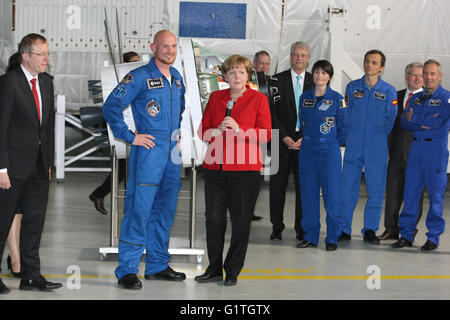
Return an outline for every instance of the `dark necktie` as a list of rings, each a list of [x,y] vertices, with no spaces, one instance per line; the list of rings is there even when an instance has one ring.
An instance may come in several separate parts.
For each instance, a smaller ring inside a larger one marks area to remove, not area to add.
[[[407,100],[405,104],[404,109],[406,110],[409,104],[409,102],[413,94],[414,93],[410,92]]]
[[[41,118],[40,112],[40,108],[39,99],[36,86],[36,78],[34,78],[29,81],[32,83],[32,91],[36,105],[38,114],[39,122]]]

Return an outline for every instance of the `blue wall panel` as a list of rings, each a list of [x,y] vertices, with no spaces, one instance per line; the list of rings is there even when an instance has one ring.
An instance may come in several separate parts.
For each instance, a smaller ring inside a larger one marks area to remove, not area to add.
[[[193,2],[181,1],[180,7],[179,36],[184,37],[228,38],[245,39],[246,35],[246,12],[247,4],[223,3],[199,2]]]

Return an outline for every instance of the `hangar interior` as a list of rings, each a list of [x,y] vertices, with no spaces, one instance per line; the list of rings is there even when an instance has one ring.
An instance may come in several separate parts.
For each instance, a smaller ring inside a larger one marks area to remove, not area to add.
[[[187,278],[184,282],[144,281],[142,291],[119,290],[114,273],[117,262],[117,254],[102,255],[99,249],[111,247],[123,212],[123,199],[113,201],[107,196],[105,204],[109,215],[100,215],[87,197],[101,183],[111,169],[110,143],[98,140],[95,130],[83,127],[79,119],[82,107],[102,107],[98,84],[89,81],[104,80],[104,73],[120,62],[120,53],[130,50],[138,52],[145,63],[151,56],[150,43],[157,30],[169,29],[182,39],[190,39],[204,56],[223,61],[224,57],[237,53],[252,58],[255,52],[266,49],[271,55],[271,75],[289,68],[289,45],[298,40],[306,41],[311,47],[311,64],[318,59],[329,59],[338,69],[331,85],[335,90],[343,92],[347,83],[360,76],[364,52],[374,48],[382,50],[388,58],[382,78],[399,90],[404,88],[404,68],[409,62],[436,59],[442,64],[443,88],[450,88],[450,43],[448,35],[450,2],[442,0],[408,1],[304,0],[151,1],[139,0],[9,0],[0,2],[0,70],[4,70],[9,56],[17,50],[17,44],[24,35],[31,32],[42,33],[48,40],[51,53],[48,73],[54,76],[55,92],[65,109],[55,111],[61,120],[56,132],[62,139],[60,172],[51,182],[45,227],[40,248],[42,271],[48,279],[63,282],[64,288],[51,293],[29,293],[18,290],[19,280],[9,275],[6,264],[7,247],[2,260],[1,279],[13,290],[1,299],[81,299],[225,300],[379,299],[450,299],[450,236],[445,231],[438,250],[428,253],[421,252],[419,248],[426,240],[425,216],[429,206],[428,195],[424,201],[424,216],[418,224],[418,233],[413,248],[395,250],[390,247],[391,241],[383,241],[379,247],[363,243],[361,232],[367,192],[362,182],[357,206],[354,213],[352,241],[340,244],[336,252],[325,252],[324,208],[321,202],[321,239],[318,248],[296,249],[293,212],[295,193],[293,183],[288,186],[284,215],[286,227],[282,241],[270,241],[269,192],[266,175],[254,213],[264,219],[252,222],[246,261],[237,286],[230,288],[215,283],[198,285],[193,279],[207,267],[203,171],[188,160],[183,162],[184,170],[175,221],[171,234],[171,249],[187,248],[187,254],[173,254],[170,265],[176,270],[186,272]],[[193,114],[201,112],[201,103],[193,103],[186,109]],[[195,188],[195,219],[192,223],[192,188]],[[446,220],[450,219],[450,207],[446,200],[444,214]],[[110,46],[105,28],[105,19],[108,26]],[[382,216],[378,233],[384,230]],[[230,237],[230,225],[227,229],[226,244]],[[192,150],[189,144],[184,149],[188,153]],[[143,279],[142,263],[139,276]]]

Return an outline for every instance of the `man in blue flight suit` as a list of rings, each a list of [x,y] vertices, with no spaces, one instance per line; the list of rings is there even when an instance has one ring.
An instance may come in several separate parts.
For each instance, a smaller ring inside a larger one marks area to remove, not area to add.
[[[364,69],[365,75],[360,79],[350,82],[346,89],[346,99],[348,103],[350,122],[347,137],[343,168],[343,207],[341,219],[342,232],[340,240],[350,240],[351,236],[353,213],[358,201],[362,170],[364,166],[364,173],[368,194],[368,198],[364,213],[364,226],[362,230],[364,241],[373,244],[379,244],[380,240],[376,237],[375,233],[378,229],[381,215],[386,183],[388,152],[387,137],[393,126],[397,112],[397,96],[395,88],[382,80],[380,74],[384,69],[386,57],[380,50],[370,50],[364,56]]]
[[[440,84],[442,77],[439,61],[429,60],[424,65],[423,71],[425,90],[412,96],[410,102],[408,110],[401,119],[401,124],[404,129],[413,132],[413,139],[409,153],[405,179],[404,208],[399,217],[399,223],[401,238],[391,246],[395,248],[412,247],[415,225],[417,220],[420,196],[425,186],[429,192],[430,205],[426,220],[426,225],[428,229],[427,242],[420,248],[425,251],[435,250],[439,245],[439,239],[445,228],[445,222],[443,218],[444,198],[447,182],[448,142],[448,137],[450,106],[450,92],[444,89]]]
[[[137,277],[138,268],[144,249],[146,249],[146,261],[145,279],[157,279],[179,281],[185,280],[185,274],[173,271],[168,265],[169,258],[168,244],[177,204],[178,193],[181,187],[179,159],[172,159],[173,154],[179,156],[178,152],[172,152],[178,146],[175,134],[180,127],[181,115],[184,110],[184,96],[185,90],[182,78],[178,71],[171,66],[175,60],[177,52],[176,38],[168,29],[157,32],[151,45],[154,56],[148,64],[131,71],[111,93],[103,106],[103,116],[110,125],[115,137],[132,144],[129,161],[129,176],[125,204],[125,214],[122,222],[119,246],[119,265],[115,272],[120,286],[127,289],[140,289],[143,285]],[[129,131],[121,112],[131,103],[137,134]]]

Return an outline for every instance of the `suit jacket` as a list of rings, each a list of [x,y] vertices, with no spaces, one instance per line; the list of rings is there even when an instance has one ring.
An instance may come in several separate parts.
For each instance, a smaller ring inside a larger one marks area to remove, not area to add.
[[[402,89],[404,90],[397,91],[398,109],[397,115],[395,121],[393,128],[388,136],[389,156],[390,162],[402,164],[406,165],[408,157],[409,148],[412,141],[413,135],[412,133],[403,129],[400,124],[400,120],[404,113],[403,102],[406,93],[406,89]]]
[[[40,149],[45,168],[49,168],[53,165],[54,159],[54,132],[55,122],[53,81],[51,76],[45,73],[39,73],[38,78],[42,102],[41,109],[42,121],[40,124],[36,106],[32,92],[25,75],[20,67],[0,76],[0,169],[7,168],[9,177],[20,179],[27,177],[35,167],[35,166]]]
[[[277,102],[271,105],[272,123],[272,129],[279,129],[280,140],[289,135],[294,141],[297,140],[295,132],[297,121],[297,113],[294,93],[291,73],[290,69],[286,70],[273,76],[278,79],[278,87],[281,99]],[[312,75],[308,72],[306,72],[303,87],[303,92],[312,89],[314,85]]]

